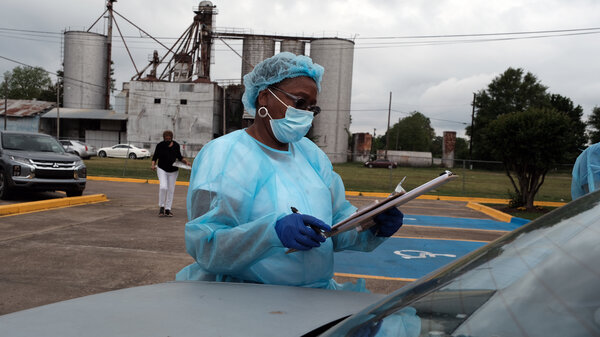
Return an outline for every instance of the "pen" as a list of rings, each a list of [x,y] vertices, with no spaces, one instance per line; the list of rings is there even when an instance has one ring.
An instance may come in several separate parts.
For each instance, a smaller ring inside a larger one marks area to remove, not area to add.
[[[321,235],[321,236],[326,238],[326,237],[321,229],[315,226],[311,225],[308,226],[313,229],[316,233]],[[292,212],[297,214],[301,214],[298,210],[298,209],[292,206],[291,209]]]
[[[326,238],[328,237],[321,231],[321,229],[315,226],[310,225],[308,226],[323,237]],[[292,212],[297,214],[301,214],[298,210],[298,209],[292,206],[291,209]],[[289,249],[286,251],[286,255],[287,254],[297,251],[296,249]]]

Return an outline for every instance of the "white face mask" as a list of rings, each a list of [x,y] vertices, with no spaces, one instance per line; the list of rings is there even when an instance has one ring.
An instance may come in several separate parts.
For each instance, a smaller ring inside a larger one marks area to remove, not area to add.
[[[285,117],[281,119],[273,119],[267,111],[266,115],[269,115],[271,128],[276,139],[282,143],[290,143],[297,142],[308,133],[313,121],[314,115],[312,111],[298,109],[287,105],[282,101],[269,89],[267,89],[277,100],[287,107]]]

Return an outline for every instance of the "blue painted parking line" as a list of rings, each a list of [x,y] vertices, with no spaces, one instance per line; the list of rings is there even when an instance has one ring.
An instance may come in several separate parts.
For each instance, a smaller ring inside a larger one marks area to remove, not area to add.
[[[488,230],[511,231],[523,225],[523,223],[510,223],[484,219],[457,218],[447,217],[416,215],[410,215],[406,214],[404,218],[403,223],[407,225],[413,225],[430,226],[450,228],[478,229],[483,230]]]
[[[391,237],[372,252],[343,251],[335,254],[334,273],[390,278],[405,279],[417,279],[486,244],[487,242],[432,239],[404,238]]]

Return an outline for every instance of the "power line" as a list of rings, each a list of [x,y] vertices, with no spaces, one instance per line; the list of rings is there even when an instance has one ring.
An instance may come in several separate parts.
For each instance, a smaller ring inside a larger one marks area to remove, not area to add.
[[[468,37],[494,36],[507,35],[521,35],[544,34],[556,33],[575,32],[592,31],[596,31],[600,30],[600,27],[592,27],[590,28],[576,28],[572,29],[552,30],[525,31],[511,32],[485,33],[456,34],[436,35],[418,35],[396,36],[365,37],[357,37],[356,40],[391,39],[413,39],[436,38],[445,38]]]

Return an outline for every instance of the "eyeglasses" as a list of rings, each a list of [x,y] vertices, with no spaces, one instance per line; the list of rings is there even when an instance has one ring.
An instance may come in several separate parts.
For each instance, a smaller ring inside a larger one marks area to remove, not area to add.
[[[313,112],[313,116],[314,116],[318,115],[321,111],[320,107],[315,105],[309,106],[308,105],[308,101],[304,98],[293,95],[277,87],[273,86],[269,86],[268,88],[275,90],[284,94],[289,98],[293,100],[294,102],[294,107],[298,109],[305,110],[307,110]]]

